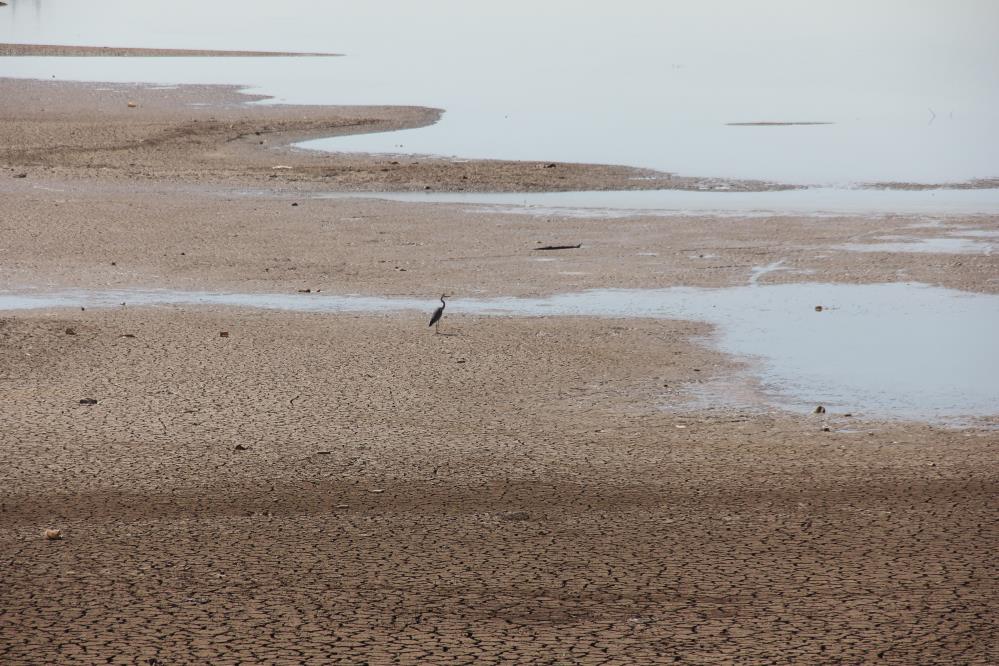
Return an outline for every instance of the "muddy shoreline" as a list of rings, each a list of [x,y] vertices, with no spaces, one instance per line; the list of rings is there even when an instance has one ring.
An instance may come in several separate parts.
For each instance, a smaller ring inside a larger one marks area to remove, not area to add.
[[[298,189],[310,187],[324,191],[439,190],[532,191],[588,189],[709,189],[720,185],[738,190],[786,189],[790,186],[751,181],[722,181],[717,179],[684,177],[625,166],[500,161],[326,153],[292,148],[291,144],[311,138],[419,127],[434,123],[442,111],[420,107],[325,107],[258,104],[267,97],[242,93],[237,86],[161,86],[146,84],[79,83],[0,79],[0,121],[0,167],[62,177],[89,178],[162,179],[167,181],[268,187],[293,182]]]
[[[0,43],[0,57],[14,56],[21,57],[37,56],[44,57],[318,57],[338,56],[343,54],[296,52],[238,50],[133,48],[127,47],[58,45],[46,44],[34,44]]]
[[[427,298],[427,312],[322,314],[195,306],[77,308],[0,312],[0,576],[0,660],[4,663],[376,663],[720,663],[996,663],[997,502],[999,438],[989,427],[947,428],[866,418],[863,408],[799,416],[761,402],[743,408],[697,399],[705,388],[734,388],[750,363],[705,345],[711,326],[691,321],[566,317],[483,317],[446,312],[442,336],[426,326],[436,296],[536,295],[601,287],[721,286],[779,282],[922,282],[971,291],[999,293],[997,254],[855,252],[843,245],[999,231],[997,216],[851,216],[571,218],[476,211],[460,206],[313,197],[325,191],[475,188],[500,191],[648,187],[713,187],[717,182],[615,167],[320,154],[287,147],[303,137],[426,125],[440,112],[420,108],[249,106],[236,88],[0,80],[0,289],[195,289],[286,293],[308,298],[304,290]],[[548,253],[534,247],[577,244],[581,247]]]

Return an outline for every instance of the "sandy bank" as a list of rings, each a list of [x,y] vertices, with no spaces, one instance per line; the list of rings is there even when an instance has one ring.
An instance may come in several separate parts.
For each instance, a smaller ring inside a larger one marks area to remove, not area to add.
[[[102,46],[49,45],[35,44],[0,43],[0,57],[9,56],[83,57],[279,57],[336,56],[342,54],[326,53],[230,50],[137,48]]]
[[[266,97],[246,94],[231,86],[157,86],[137,84],[102,84],[0,79],[0,165],[87,179],[99,172],[102,179],[118,178],[267,185],[294,182],[296,186],[327,190],[440,190],[533,191],[588,189],[704,189],[724,184],[716,179],[682,177],[623,166],[474,160],[452,160],[445,158],[327,153],[290,149],[290,143],[310,138],[418,127],[436,122],[441,111],[419,107],[328,107],[258,104]],[[729,189],[759,190],[780,187],[756,181],[723,181]],[[291,166],[277,171],[273,166]]]

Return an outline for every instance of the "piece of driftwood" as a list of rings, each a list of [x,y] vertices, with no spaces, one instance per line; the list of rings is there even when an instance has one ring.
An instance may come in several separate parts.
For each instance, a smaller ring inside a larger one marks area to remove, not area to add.
[[[555,250],[576,249],[581,248],[581,243],[573,245],[548,245],[534,248],[534,250],[543,251]]]

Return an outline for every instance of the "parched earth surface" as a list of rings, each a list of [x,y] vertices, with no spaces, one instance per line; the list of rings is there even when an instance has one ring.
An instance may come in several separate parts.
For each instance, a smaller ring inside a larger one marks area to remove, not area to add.
[[[995,660],[995,436],[991,433],[852,423],[843,416],[796,418],[769,412],[688,412],[666,386],[691,381],[692,369],[723,374],[722,360],[686,340],[701,329],[685,323],[452,318],[452,336],[421,335],[423,316],[343,317],[127,308],[6,318],[3,323],[2,502],[2,660],[6,663],[194,663],[366,661],[457,662],[522,661],[612,663],[667,661],[989,663]],[[44,528],[62,529],[62,540],[45,540]],[[675,400],[679,411],[652,409]]]
[[[753,393],[745,365],[705,344],[706,324],[667,320],[445,316],[442,336],[426,327],[426,312],[327,315],[231,308],[125,306],[0,313],[0,663],[595,663],[997,663],[997,430],[877,421],[859,404],[852,414],[792,414],[769,407],[760,395],[743,406],[704,403],[700,390],[736,382]],[[328,109],[238,105],[231,91],[19,82],[0,82],[0,288],[7,290],[170,288],[299,294],[297,290],[427,297],[429,313],[435,295],[534,295],[596,287],[722,286],[747,283],[759,266],[773,266],[759,281],[873,282],[911,280],[994,294],[999,288],[995,256],[851,252],[843,245],[998,230],[996,217],[581,218],[474,212],[465,208],[315,197],[324,190],[442,188],[452,180],[492,189],[547,189],[561,173],[609,187],[631,176],[617,167],[491,163],[392,165],[391,159],[312,155],[259,143],[277,126],[281,146],[291,137],[430,122],[434,113],[420,109]],[[534,249],[544,243],[583,243],[580,249],[545,254]],[[8,102],[31,95],[38,109]]]

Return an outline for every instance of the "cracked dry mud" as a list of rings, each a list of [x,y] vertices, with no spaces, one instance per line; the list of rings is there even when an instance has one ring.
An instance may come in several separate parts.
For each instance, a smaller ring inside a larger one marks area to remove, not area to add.
[[[682,378],[690,364],[709,368],[720,360],[686,340],[701,329],[688,323],[639,322],[595,328],[586,321],[453,318],[454,337],[416,336],[422,316],[342,317],[153,309],[64,313],[5,320],[3,327],[2,500],[2,655],[4,663],[122,663],[154,658],[166,663],[423,661],[486,662],[507,659],[599,663],[650,661],[864,661],[986,663],[994,659],[995,544],[993,439],[926,427],[879,427],[871,436],[821,432],[815,419],[764,415],[675,415],[646,408],[664,382]],[[649,376],[663,354],[684,359]],[[40,537],[44,525],[64,530],[61,542]],[[82,393],[100,396],[95,407],[76,404]]]
[[[44,148],[83,140],[76,120],[30,121],[32,135],[4,135],[3,172],[27,177],[1,179],[2,285],[120,289],[131,286],[282,292],[309,299],[297,289],[428,296],[427,313],[321,315],[245,309],[158,307],[0,313],[0,664],[469,663],[997,663],[997,431],[876,421],[830,413],[809,415],[685,402],[685,388],[734,376],[740,364],[702,344],[707,325],[681,321],[445,316],[445,337],[425,327],[435,294],[540,294],[596,286],[728,285],[746,283],[754,267],[783,260],[786,269],[763,279],[861,282],[907,279],[993,293],[999,284],[995,257],[850,253],[833,248],[882,234],[940,234],[906,217],[811,219],[636,218],[611,221],[474,214],[459,207],[306,199],[313,185],[263,172],[276,153],[246,144],[247,168],[211,143],[161,143],[163,152],[95,147],[61,153]],[[533,260],[535,243],[581,241],[584,246],[547,263]],[[395,177],[374,159],[356,179],[381,187]],[[995,217],[943,220],[943,228],[997,229]],[[102,96],[82,85],[63,87],[67,107]],[[253,111],[246,130],[281,119],[280,110]],[[221,105],[213,110],[222,126],[245,110]],[[141,143],[150,127],[109,127]],[[522,171],[544,189],[553,169]],[[172,100],[197,99],[204,90],[184,88]],[[506,164],[492,174],[501,188],[511,175]],[[168,103],[154,112],[176,121]]]

